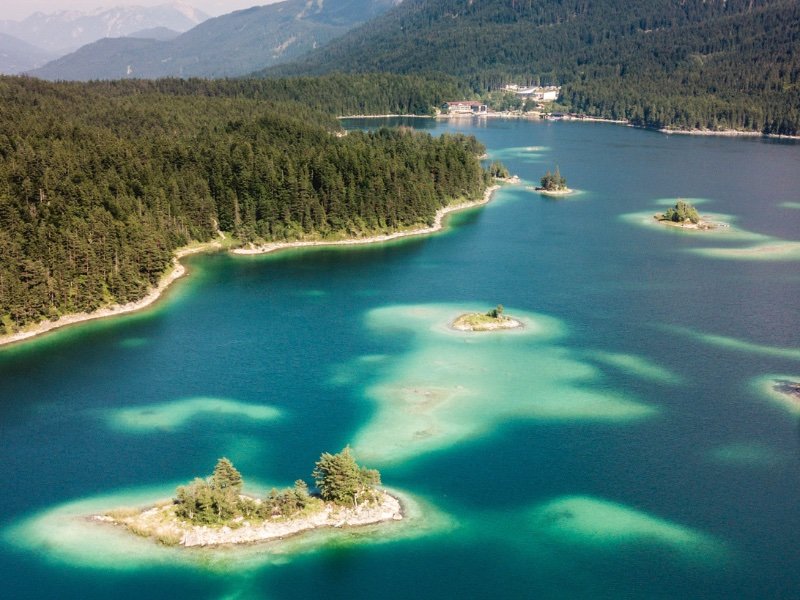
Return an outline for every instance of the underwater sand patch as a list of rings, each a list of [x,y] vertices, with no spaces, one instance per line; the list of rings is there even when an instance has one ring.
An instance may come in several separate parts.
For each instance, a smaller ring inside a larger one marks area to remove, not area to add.
[[[112,507],[150,507],[156,498],[170,498],[176,484],[163,486],[131,489],[66,502],[18,521],[2,531],[4,541],[45,561],[77,567],[111,571],[137,571],[148,568],[182,568],[227,574],[286,564],[295,556],[328,550],[332,548],[369,546],[444,534],[456,527],[456,522],[427,500],[393,488],[385,489],[401,500],[405,519],[346,529],[315,529],[298,536],[258,544],[200,548],[183,548],[158,545],[150,539],[133,535],[122,527],[90,519],[91,515],[100,514]]]
[[[503,424],[524,420],[622,424],[653,416],[658,410],[624,395],[593,388],[592,383],[602,375],[598,369],[568,349],[552,344],[566,329],[555,319],[514,309],[513,314],[527,326],[508,335],[477,334],[454,332],[447,326],[465,307],[454,305],[401,305],[375,309],[368,314],[367,322],[378,335],[413,335],[407,352],[386,358],[373,383],[365,388],[365,398],[376,406],[373,416],[354,436],[353,447],[363,459],[376,464],[393,463],[450,447],[492,433]]]
[[[196,418],[225,417],[243,418],[258,421],[271,421],[280,417],[280,411],[272,406],[251,404],[228,399],[199,397],[137,407],[113,409],[108,411],[107,418],[112,427],[134,433],[147,433],[155,431],[168,431],[178,429]]]
[[[684,558],[701,561],[718,560],[724,556],[724,545],[708,535],[685,526],[649,514],[625,505],[600,498],[588,496],[563,496],[532,509],[530,521],[537,536],[545,536],[555,542],[567,546],[590,548],[596,551],[612,551],[625,546],[649,545],[672,551]]]

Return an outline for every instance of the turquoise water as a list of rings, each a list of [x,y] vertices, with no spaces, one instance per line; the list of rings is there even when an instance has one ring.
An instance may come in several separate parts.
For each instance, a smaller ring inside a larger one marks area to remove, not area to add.
[[[192,275],[178,283],[154,311],[76,327],[0,351],[0,406],[3,515],[0,519],[0,566],[6,598],[195,598],[384,597],[796,598],[800,593],[800,413],[770,394],[769,377],[800,377],[800,213],[789,208],[800,201],[800,145],[784,141],[670,136],[606,124],[489,121],[478,124],[414,120],[433,133],[455,130],[476,134],[496,157],[531,184],[556,164],[579,194],[562,200],[545,199],[521,186],[504,188],[490,205],[453,216],[444,234],[369,247],[298,250],[264,257],[202,256],[187,260]],[[226,454],[256,486],[286,485],[309,472],[319,453],[348,445],[414,503],[414,517],[402,526],[296,539],[289,544],[203,553],[165,549],[86,522],[81,516],[108,505],[122,506],[164,496]],[[679,197],[695,199],[701,212],[727,216],[732,230],[704,235],[655,227],[645,218]],[[461,312],[500,304],[526,324],[523,330],[488,335],[455,333],[445,325]]]

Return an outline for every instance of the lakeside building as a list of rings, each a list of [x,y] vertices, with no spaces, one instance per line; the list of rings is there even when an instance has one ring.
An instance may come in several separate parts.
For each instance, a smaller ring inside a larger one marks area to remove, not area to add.
[[[442,107],[443,111],[449,114],[485,114],[488,112],[488,108],[486,104],[483,104],[478,101],[447,101]]]

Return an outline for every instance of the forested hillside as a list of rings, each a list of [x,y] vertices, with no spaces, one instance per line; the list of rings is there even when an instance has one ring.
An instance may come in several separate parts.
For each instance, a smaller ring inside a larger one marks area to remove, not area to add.
[[[354,235],[430,222],[436,210],[455,198],[479,196],[487,183],[477,157],[483,150],[474,138],[459,136],[432,137],[407,131],[352,132],[343,136],[333,116],[287,99],[305,94],[288,82],[230,82],[182,81],[55,84],[20,78],[0,78],[0,275],[0,334],[42,319],[140,298],[160,277],[171,260],[171,251],[191,240],[209,240],[221,230],[231,232],[244,241],[293,239],[301,236]],[[404,106],[400,99],[363,99],[370,109],[387,110],[389,105]],[[328,91],[345,84],[343,79],[331,78]],[[369,78],[353,78],[370,90]],[[326,85],[322,83],[318,100],[324,101]]]
[[[399,73],[440,72],[458,76],[469,82],[476,92],[511,81],[564,85],[563,102],[574,109],[596,116],[629,119],[637,124],[658,127],[747,129],[795,135],[800,127],[800,3],[793,0],[408,0],[398,7],[297,62],[268,72],[272,74],[387,71]]]

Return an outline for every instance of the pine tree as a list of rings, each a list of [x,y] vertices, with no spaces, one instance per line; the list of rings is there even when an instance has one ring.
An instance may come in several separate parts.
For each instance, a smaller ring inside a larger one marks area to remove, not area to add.
[[[223,457],[218,460],[211,478],[211,487],[216,490],[229,490],[238,494],[241,490],[243,482],[242,476],[229,459]]]
[[[359,498],[371,499],[373,486],[380,484],[380,475],[378,471],[364,468],[359,466],[352,455],[351,449],[348,445],[338,454],[323,453],[317,463],[312,475],[323,499],[339,504],[350,504],[357,505]]]

